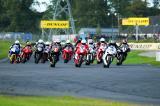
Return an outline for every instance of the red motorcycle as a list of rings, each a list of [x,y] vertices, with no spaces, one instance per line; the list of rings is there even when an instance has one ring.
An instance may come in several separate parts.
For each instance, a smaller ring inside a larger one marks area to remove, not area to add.
[[[20,58],[21,56],[21,62],[24,63],[28,60],[29,60],[32,54],[32,50],[31,47],[26,46],[26,47],[23,48],[22,51]]]
[[[102,62],[102,60],[103,54],[106,48],[106,45],[104,44],[102,44],[98,49],[96,57],[98,64]]]
[[[64,47],[62,54],[62,58],[64,59],[64,63],[68,63],[69,60],[71,60],[73,53],[72,48],[70,47],[66,47],[65,49]]]
[[[75,57],[74,62],[76,67],[81,67],[81,63],[82,64],[84,60],[84,56],[86,55],[87,51],[85,47],[86,46],[81,45],[83,46],[80,46],[77,50],[75,54]]]

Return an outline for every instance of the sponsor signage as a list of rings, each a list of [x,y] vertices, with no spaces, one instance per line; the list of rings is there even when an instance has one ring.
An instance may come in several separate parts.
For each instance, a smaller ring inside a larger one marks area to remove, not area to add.
[[[160,43],[129,43],[129,47],[133,50],[160,50]]]
[[[122,25],[143,25],[141,26],[145,25],[145,26],[149,25],[149,18],[140,18],[136,17],[138,18],[134,17],[136,18],[126,18],[122,19]]]
[[[62,29],[68,29],[69,27],[69,21],[54,21],[42,20],[40,26],[41,24],[41,28],[49,28]]]

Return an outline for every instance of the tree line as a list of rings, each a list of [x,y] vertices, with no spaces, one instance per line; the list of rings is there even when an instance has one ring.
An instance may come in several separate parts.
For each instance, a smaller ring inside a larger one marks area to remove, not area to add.
[[[155,0],[153,0],[153,6],[151,7],[148,6],[149,4],[147,0],[95,0],[70,0],[71,5],[72,9],[72,13],[74,18],[77,30],[83,27],[109,27],[113,26],[116,27],[117,25],[117,17],[121,18],[132,17],[136,16],[137,17],[144,17],[151,16],[160,15],[160,3],[158,2],[155,3]],[[53,12],[55,8],[56,2],[58,0],[52,0],[51,4],[48,7],[47,11],[40,13],[32,9],[31,6],[34,2],[34,0],[0,0],[0,31],[3,32],[27,32],[38,33],[41,31],[40,28],[40,20],[43,19],[48,19],[53,17]],[[60,19],[65,19],[69,18],[62,14],[59,18]],[[60,4],[64,7],[65,2],[64,2]]]

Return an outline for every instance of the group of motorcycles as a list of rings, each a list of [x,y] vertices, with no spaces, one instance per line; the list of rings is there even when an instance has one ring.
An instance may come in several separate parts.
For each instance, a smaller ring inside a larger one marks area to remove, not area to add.
[[[32,49],[29,47],[25,47],[20,51],[22,52],[20,52],[19,48],[16,47],[14,48],[15,47],[11,48],[9,52],[10,52],[9,56],[10,54],[9,59],[11,64],[16,63],[24,63],[28,61],[28,59],[29,61],[32,54]],[[21,53],[17,53],[18,52],[19,52]]]
[[[52,47],[52,49],[44,49],[43,47],[39,47],[35,48],[34,53],[35,63],[38,64],[39,62],[44,63],[47,61],[49,61],[50,65],[50,67],[55,67],[56,63],[59,61],[59,57],[61,53],[64,63],[68,63],[73,57],[74,61],[75,67],[81,67],[81,66],[84,62],[87,66],[88,65],[92,64],[96,59],[98,64],[103,63],[104,68],[109,68],[110,66],[115,57],[117,60],[117,65],[122,65],[123,61],[125,60],[130,49],[129,50],[129,46],[125,45],[118,47],[121,48],[117,50],[113,45],[106,47],[106,45],[100,47],[95,49],[93,47],[89,46],[89,48],[87,51],[83,45],[82,44],[75,52],[74,49],[68,46],[62,49],[62,50],[57,46]],[[10,50],[13,52],[11,56],[10,57],[10,63],[18,63],[22,62],[23,63],[27,62],[30,58],[32,54],[32,49],[28,47],[26,47],[22,49],[20,55],[16,55],[16,48]]]

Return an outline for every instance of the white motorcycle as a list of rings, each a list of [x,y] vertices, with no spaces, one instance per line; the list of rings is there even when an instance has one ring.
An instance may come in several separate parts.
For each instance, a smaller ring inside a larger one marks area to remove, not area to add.
[[[117,52],[116,48],[113,46],[109,46],[105,51],[105,52],[102,58],[103,60],[104,68],[106,68],[107,67],[108,69],[113,60]]]
[[[89,47],[89,52],[87,53],[86,60],[86,65],[90,65],[90,63],[93,63],[94,59],[95,49],[94,51],[93,47]]]

